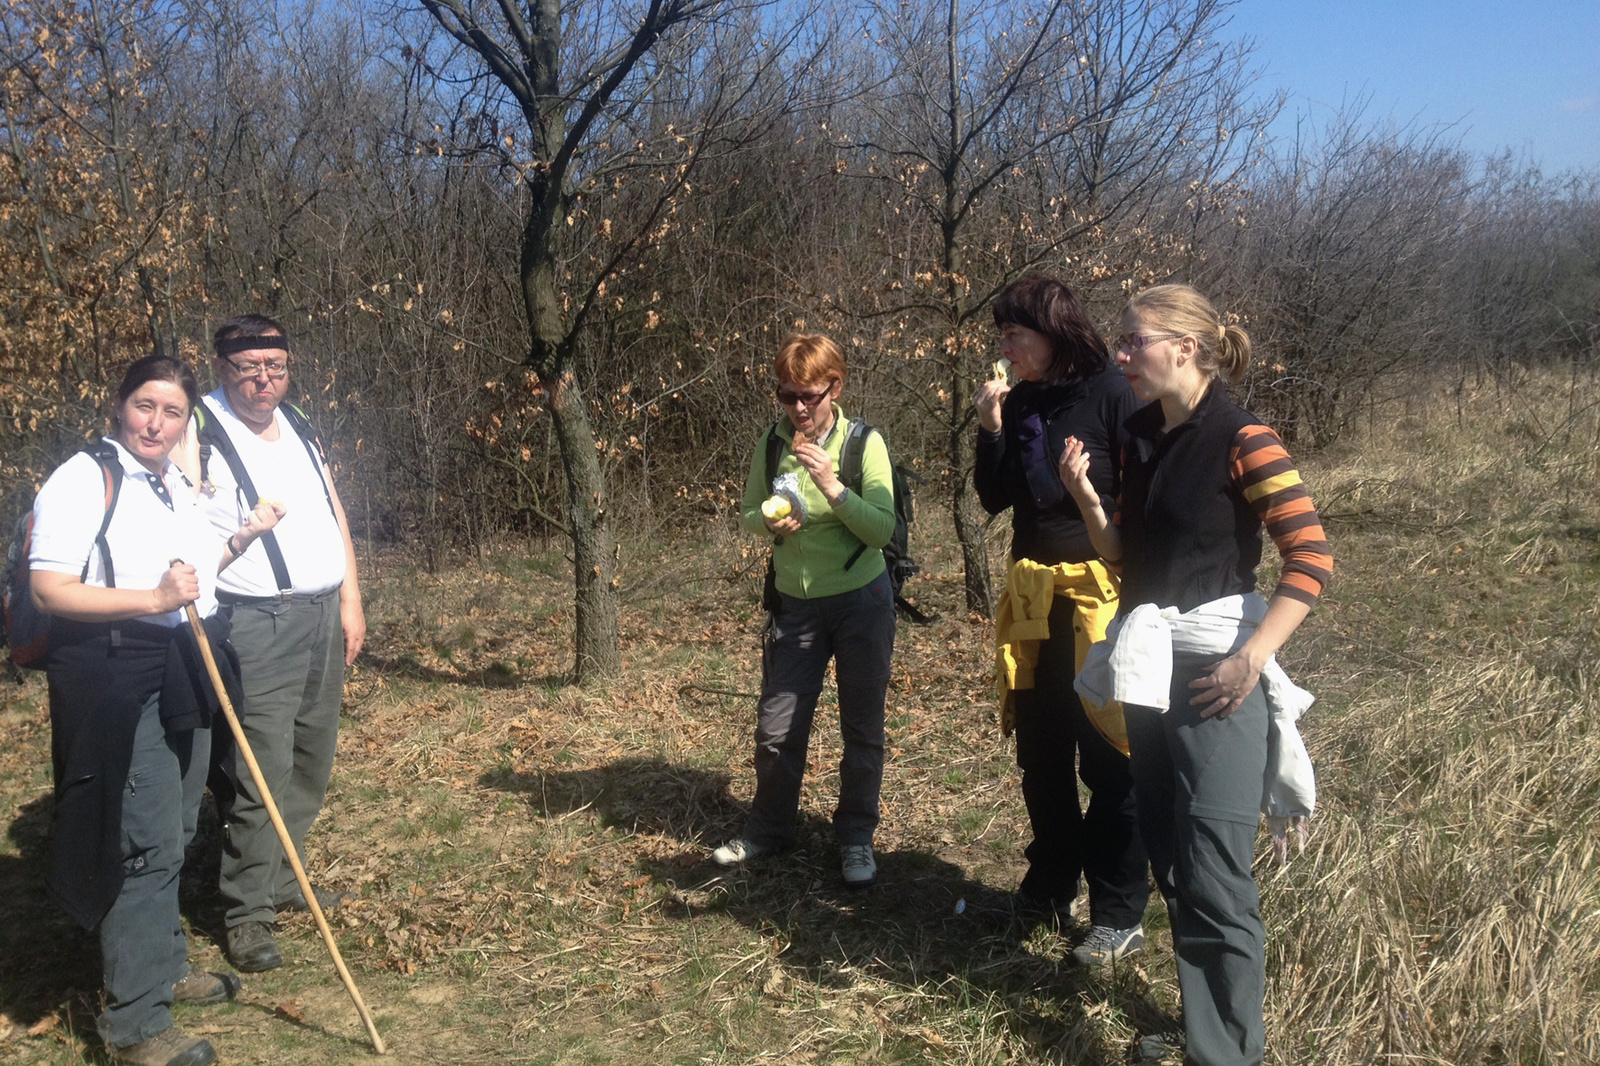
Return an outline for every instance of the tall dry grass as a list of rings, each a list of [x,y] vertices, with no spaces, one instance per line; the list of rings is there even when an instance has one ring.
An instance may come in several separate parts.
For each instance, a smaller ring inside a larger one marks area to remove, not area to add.
[[[1284,869],[1261,868],[1269,933],[1269,1012],[1274,1060],[1285,1063],[1535,1063],[1600,1062],[1600,873],[1596,867],[1600,797],[1600,455],[1595,389],[1577,398],[1537,377],[1520,386],[1471,393],[1462,413],[1403,422],[1371,432],[1346,454],[1312,462],[1308,474],[1323,500],[1340,569],[1321,618],[1309,625],[1308,683],[1323,696],[1306,733],[1324,788],[1313,846]]]

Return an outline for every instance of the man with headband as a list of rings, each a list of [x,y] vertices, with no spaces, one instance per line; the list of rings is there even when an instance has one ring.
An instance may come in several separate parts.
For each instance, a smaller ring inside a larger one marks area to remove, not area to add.
[[[334,758],[344,673],[363,645],[365,627],[351,534],[317,438],[302,410],[285,400],[291,365],[288,336],[279,323],[263,315],[244,315],[224,321],[214,332],[215,370],[220,386],[197,408],[202,504],[218,533],[232,533],[261,497],[284,503],[285,511],[270,540],[258,538],[225,570],[217,588],[221,611],[231,614],[232,642],[239,656],[245,698],[242,725],[302,860],[304,839],[323,802]],[[278,911],[308,908],[249,774],[232,774],[237,795],[225,817],[220,889],[226,902],[227,954],[240,971],[259,972],[282,964],[272,925]],[[324,910],[338,903],[317,890]]]

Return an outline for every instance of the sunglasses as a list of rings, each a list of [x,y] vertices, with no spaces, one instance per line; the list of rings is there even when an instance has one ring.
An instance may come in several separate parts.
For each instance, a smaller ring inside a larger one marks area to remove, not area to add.
[[[779,386],[776,391],[776,396],[780,404],[792,407],[802,403],[808,408],[813,408],[817,406],[831,393],[831,385],[823,390],[807,392],[798,392]]]

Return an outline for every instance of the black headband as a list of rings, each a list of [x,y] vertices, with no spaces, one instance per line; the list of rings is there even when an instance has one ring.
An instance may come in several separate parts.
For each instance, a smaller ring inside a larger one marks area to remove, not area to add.
[[[287,338],[281,335],[237,335],[215,342],[216,356],[221,357],[244,351],[260,349],[281,349],[287,353],[289,349]]]

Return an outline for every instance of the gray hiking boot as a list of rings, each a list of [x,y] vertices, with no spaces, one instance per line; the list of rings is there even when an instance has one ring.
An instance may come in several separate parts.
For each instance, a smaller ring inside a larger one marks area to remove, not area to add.
[[[1073,949],[1072,957],[1080,965],[1093,968],[1101,967],[1142,950],[1144,939],[1141,925],[1123,929],[1115,929],[1108,926],[1094,925],[1083,942]]]
[[[872,846],[868,844],[848,844],[840,847],[842,878],[847,887],[863,887],[872,883],[875,879],[877,868]]]
[[[236,974],[225,972],[207,972],[190,968],[182,979],[173,985],[174,1002],[187,1003],[193,1005],[207,1005],[230,1001],[236,997],[242,985]]]

